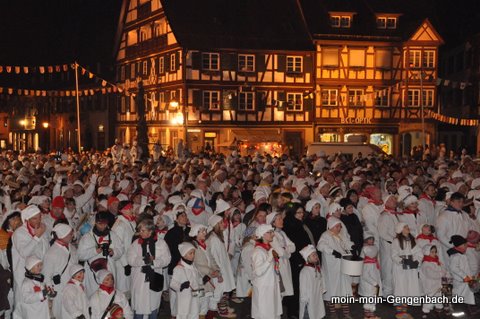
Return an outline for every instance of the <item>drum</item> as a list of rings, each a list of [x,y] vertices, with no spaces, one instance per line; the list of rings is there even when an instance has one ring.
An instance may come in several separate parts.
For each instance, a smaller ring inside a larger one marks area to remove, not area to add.
[[[352,276],[359,276],[362,274],[363,266],[363,258],[355,256],[349,255],[347,256],[343,256],[341,262],[341,272],[344,274]]]

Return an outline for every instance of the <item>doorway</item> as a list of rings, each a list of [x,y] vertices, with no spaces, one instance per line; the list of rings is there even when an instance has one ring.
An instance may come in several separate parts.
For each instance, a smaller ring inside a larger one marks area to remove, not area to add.
[[[288,131],[286,132],[285,133],[285,140],[286,146],[288,147],[290,154],[288,155],[293,155],[302,156],[304,153],[304,148],[303,135],[301,131]]]

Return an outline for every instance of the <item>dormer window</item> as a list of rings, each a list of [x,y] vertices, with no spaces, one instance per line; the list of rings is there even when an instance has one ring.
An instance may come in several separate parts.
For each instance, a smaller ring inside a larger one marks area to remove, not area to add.
[[[377,18],[377,28],[380,29],[396,29],[397,25],[397,18],[395,17],[390,17],[380,16],[378,17]]]
[[[351,24],[351,16],[347,15],[331,15],[330,19],[331,23],[331,26],[335,28],[350,28]]]

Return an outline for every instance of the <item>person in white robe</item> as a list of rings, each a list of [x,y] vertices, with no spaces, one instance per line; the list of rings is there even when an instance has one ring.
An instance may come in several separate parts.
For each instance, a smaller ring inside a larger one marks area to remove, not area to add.
[[[469,230],[467,237],[467,245],[466,254],[471,272],[474,274],[480,274],[480,244],[479,246],[480,238],[480,233],[473,230]]]
[[[61,319],[88,319],[90,318],[88,306],[88,300],[83,282],[84,281],[85,273],[83,266],[77,264],[69,266],[68,272],[71,279],[67,283],[62,292],[59,296],[62,300],[62,312]]]
[[[442,278],[447,277],[447,272],[443,264],[440,260],[437,251],[437,245],[428,244],[422,247],[422,251],[424,256],[422,262],[419,275],[424,294],[431,297],[438,297],[442,296]],[[443,308],[443,304],[441,303],[434,304],[430,303],[424,303],[422,306],[422,312],[427,316],[434,308],[437,314],[440,314]]]
[[[73,229],[68,225],[59,222],[53,229],[54,236],[53,242],[47,251],[44,258],[44,273],[46,285],[58,292],[62,292],[70,277],[67,270],[70,265],[78,264],[77,250],[71,243],[74,233]],[[52,302],[52,313],[54,318],[61,318],[61,313],[62,309],[61,298],[54,298]]]
[[[341,260],[343,256],[352,255],[351,251],[354,244],[347,238],[342,235],[342,223],[337,217],[329,217],[327,224],[327,230],[321,236],[316,248],[322,253],[322,264],[324,271],[327,291],[322,298],[327,302],[330,314],[333,316],[337,316],[335,304],[332,301],[332,297],[352,295],[351,276],[341,273]],[[348,304],[341,304],[341,306],[344,318],[352,318]]]
[[[394,227],[397,235],[392,244],[393,276],[393,293],[395,296],[414,297],[422,296],[422,291],[419,279],[419,265],[423,258],[422,252],[418,245],[416,245],[414,236],[410,232],[409,226],[405,223],[401,222]],[[412,318],[406,305],[401,305],[397,304],[396,306],[397,316],[404,318]]]
[[[359,291],[359,295],[371,297],[376,296],[382,296],[382,284],[380,270],[380,265],[378,259],[378,254],[379,250],[377,246],[365,244],[362,249],[361,255],[364,259],[363,264],[362,274],[360,278]],[[376,307],[376,303],[365,303],[363,306],[365,319],[380,319],[375,315]]]
[[[282,214],[276,213],[274,212],[267,215],[267,224],[273,226],[275,230],[275,235],[272,242],[271,246],[277,253],[279,257],[279,267],[280,275],[284,289],[282,293],[282,297],[287,296],[291,296],[294,294],[292,277],[290,261],[289,261],[291,254],[295,252],[296,248],[295,244],[291,241],[282,229],[284,224],[284,218]]]
[[[31,256],[26,259],[25,265],[26,273],[21,287],[22,299],[21,303],[16,304],[21,310],[22,318],[43,318],[48,319],[50,318],[49,307],[49,297],[53,297],[56,293],[45,285],[44,281],[44,277],[41,273],[42,267],[42,261],[35,256]]]
[[[116,272],[116,276],[115,283],[116,289],[124,293],[129,299],[130,295],[131,267],[128,263],[126,254],[132,242],[136,227],[136,216],[134,215],[133,206],[128,200],[119,204],[119,214],[111,230],[121,239],[125,253],[115,262]]]
[[[123,319],[133,319],[133,313],[126,297],[122,292],[115,288],[115,281],[112,273],[107,270],[100,270],[97,277],[100,284],[99,289],[89,298],[89,303],[91,314],[91,319],[104,319],[114,304],[115,304],[121,307],[123,311]]]
[[[78,259],[86,263],[85,270],[85,285],[88,298],[98,289],[99,284],[97,279],[95,276],[98,271],[102,269],[106,269],[110,271],[115,275],[115,262],[120,259],[124,251],[122,242],[115,232],[111,231],[108,227],[108,214],[104,212],[98,212],[95,217],[95,224],[92,230],[83,236],[79,242],[78,251]]]
[[[436,193],[436,186],[432,183],[427,183],[424,188],[424,192],[419,198],[419,203],[418,208],[427,219],[427,223],[431,225],[435,225],[436,220],[435,207],[436,203],[435,199]]]
[[[256,228],[255,235],[257,241],[252,256],[252,266],[253,278],[252,282],[253,288],[251,312],[251,317],[255,319],[280,319],[283,312],[282,308],[280,282],[280,277],[278,261],[279,257],[272,247],[270,246],[274,236],[274,228],[270,225],[263,224]]]
[[[146,219],[137,225],[137,230],[139,237],[132,244],[129,248],[127,258],[128,264],[132,266],[131,304],[136,318],[140,318],[156,319],[158,314],[162,292],[169,287],[162,287],[158,286],[160,279],[158,275],[162,273],[162,269],[170,264],[171,256],[167,243],[162,239],[158,239],[155,235],[155,226],[152,220]]]
[[[48,237],[45,224],[42,221],[42,217],[40,209],[35,205],[30,205],[23,209],[21,213],[21,217],[23,222],[22,226],[16,229],[12,236],[12,267],[14,282],[14,296],[15,304],[19,304],[22,300],[22,294],[21,287],[25,274],[25,261],[27,257],[34,256],[41,260],[42,260],[49,246]],[[21,317],[21,314],[14,308],[14,317],[18,316]]]
[[[183,242],[178,247],[181,256],[181,260],[174,269],[170,286],[176,293],[177,310],[176,319],[195,319],[199,318],[200,312],[200,297],[204,294],[203,281],[199,273],[194,264],[195,254],[196,248],[190,242]],[[208,283],[206,279],[204,283]]]
[[[299,318],[304,319],[308,313],[308,319],[321,319],[326,315],[323,299],[323,295],[326,291],[323,275],[321,271],[320,262],[316,249],[313,245],[306,245],[300,252],[305,261],[305,265],[300,272],[299,298],[300,302]]]
[[[369,186],[365,188],[365,194],[368,194],[368,203],[361,209],[361,213],[365,224],[365,230],[372,232],[375,236],[375,242],[379,242],[378,224],[378,220],[383,209],[383,202],[381,196],[381,190],[374,186]]]

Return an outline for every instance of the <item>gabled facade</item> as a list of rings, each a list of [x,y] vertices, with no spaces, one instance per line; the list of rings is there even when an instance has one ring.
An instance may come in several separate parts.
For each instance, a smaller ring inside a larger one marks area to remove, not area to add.
[[[126,88],[132,95],[119,97],[119,112],[117,116],[118,136],[127,143],[136,137],[137,113],[134,96],[139,80],[143,82],[147,107],[147,120],[149,144],[159,141],[163,146],[175,146],[178,140],[187,138],[188,146],[194,151],[198,151],[208,144],[217,149],[239,146],[244,152],[256,150],[281,153],[287,147],[301,154],[306,143],[313,141],[312,121],[313,117],[313,70],[314,56],[312,44],[295,2],[282,0],[278,2],[279,11],[262,14],[264,21],[269,21],[272,32],[265,35],[256,28],[251,28],[250,23],[262,24],[261,19],[245,21],[222,20],[227,11],[244,10],[257,13],[268,1],[248,1],[236,3],[237,8],[222,6],[222,1],[210,1],[203,3],[191,0],[161,1],[130,0],[124,3],[125,21],[121,27],[117,61],[118,83]],[[238,34],[233,38],[221,30]],[[293,17],[294,22],[284,23]]]
[[[427,110],[436,110],[436,86],[439,46],[444,42],[427,18],[418,19],[381,1],[289,0],[270,1],[264,0],[225,1],[221,0],[198,1],[191,0],[125,0],[118,35],[117,78],[119,84],[131,94],[118,99],[117,136],[129,144],[136,136],[137,114],[134,95],[141,80],[145,89],[146,110],[149,144],[159,141],[164,146],[175,146],[178,140],[187,138],[188,146],[197,152],[208,144],[217,149],[237,147],[245,151],[280,153],[288,149],[299,155],[308,143],[315,141],[329,142],[355,140],[367,141],[381,146],[387,153],[408,154],[413,147],[422,145],[422,130],[426,132],[426,144],[435,143],[436,125],[427,115]],[[424,108],[423,126],[421,112]]]

